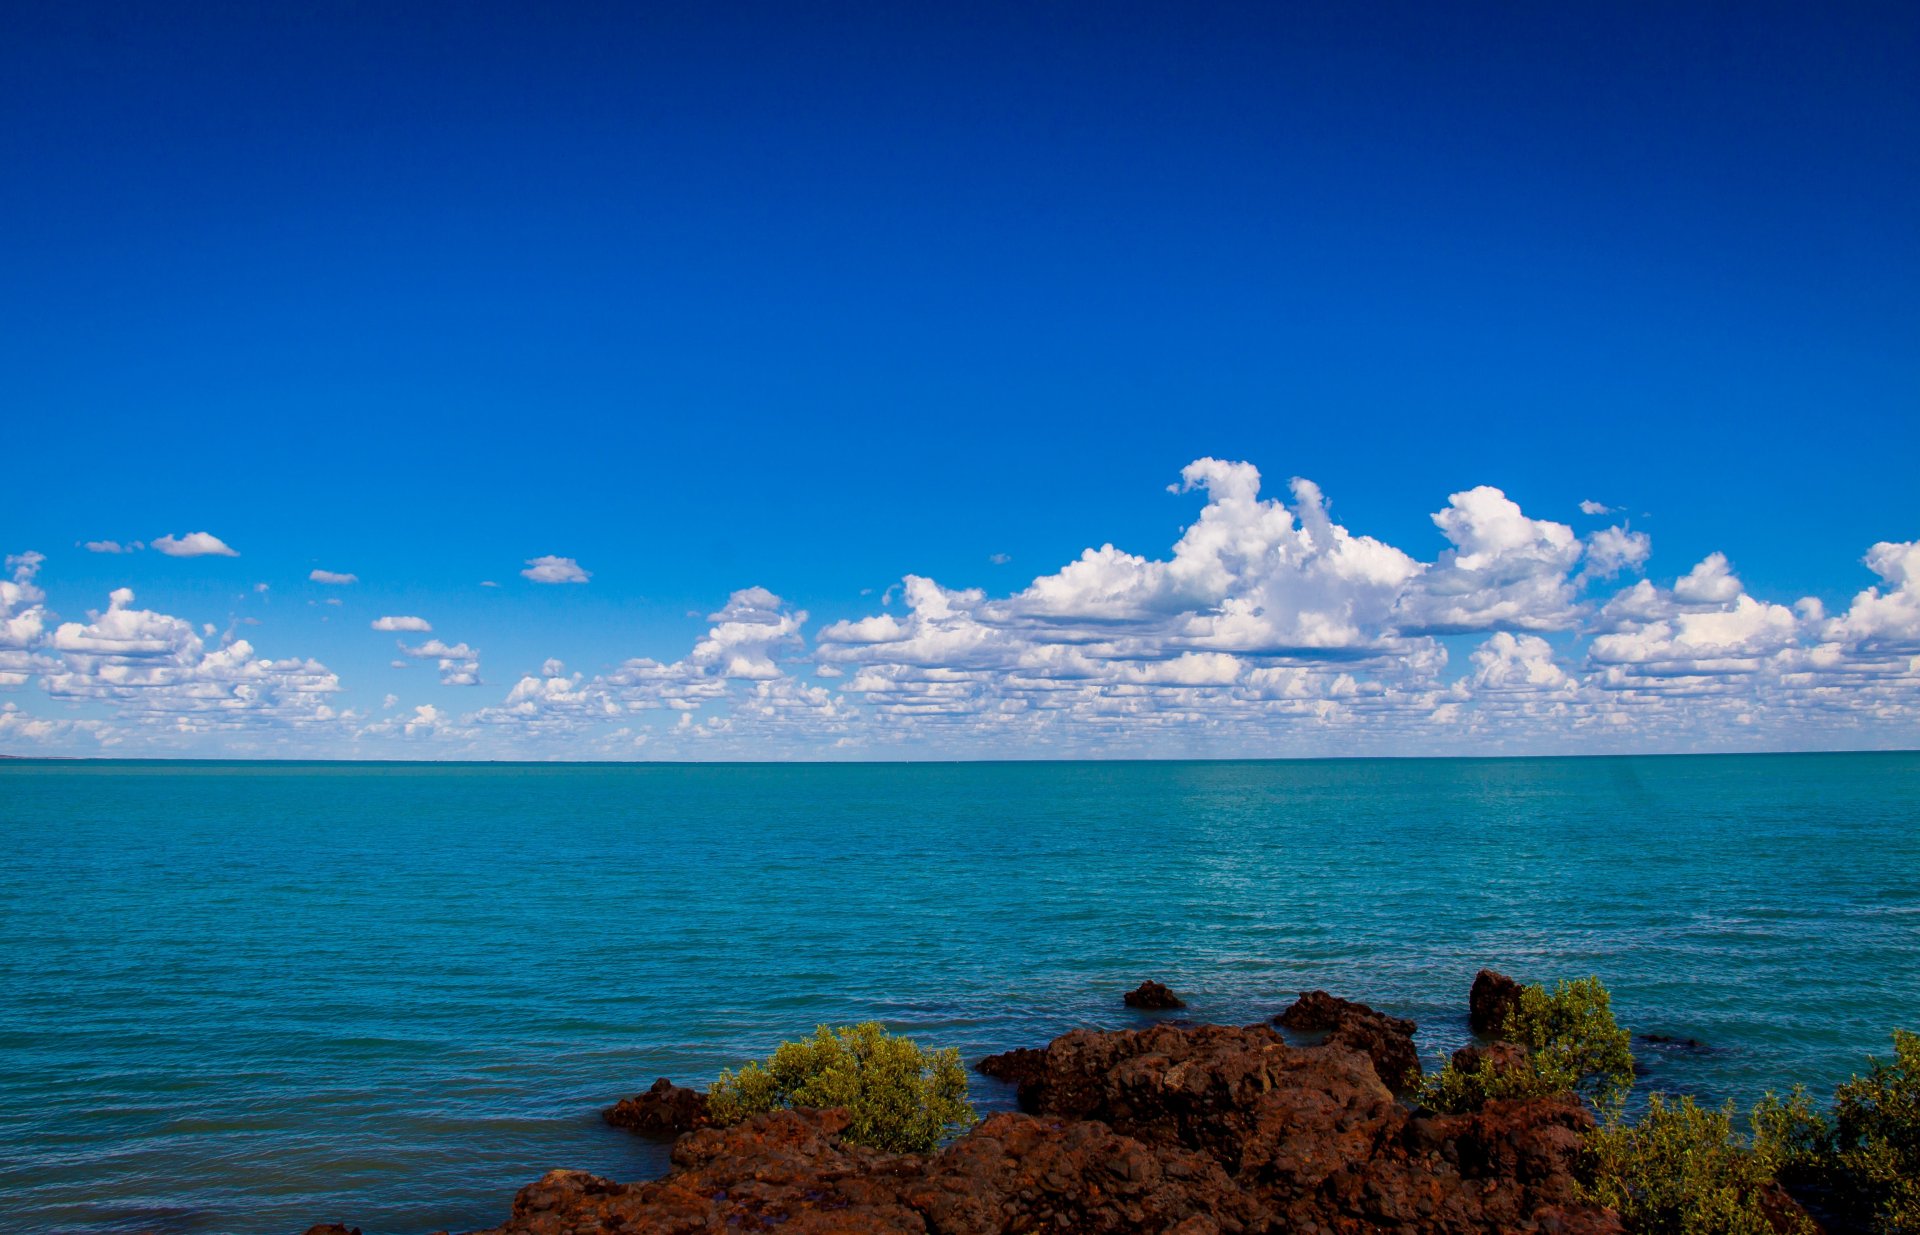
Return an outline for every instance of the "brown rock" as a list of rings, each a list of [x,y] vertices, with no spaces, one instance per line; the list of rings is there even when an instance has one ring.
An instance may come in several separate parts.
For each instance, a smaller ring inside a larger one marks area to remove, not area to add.
[[[362,1235],[359,1227],[350,1228],[341,1224],[320,1224],[309,1228],[304,1235]]]
[[[659,1078],[648,1091],[623,1100],[602,1113],[606,1123],[644,1135],[661,1138],[672,1138],[708,1124],[707,1096],[701,1092],[674,1085],[668,1078]]]
[[[1298,1000],[1274,1020],[1278,1025],[1301,1032],[1328,1031],[1327,1041],[1367,1054],[1380,1077],[1395,1094],[1410,1093],[1420,1085],[1422,1070],[1413,1036],[1417,1028],[1416,1022],[1379,1013],[1364,1004],[1337,998],[1324,991],[1303,992]]]
[[[1469,998],[1469,1020],[1472,1032],[1487,1038],[1501,1038],[1509,1012],[1518,1005],[1523,987],[1519,982],[1497,971],[1482,968],[1475,976]]]
[[[1621,1235],[1615,1214],[1582,1202],[1572,1176],[1590,1114],[1570,1097],[1493,1103],[1466,1115],[1415,1115],[1394,1100],[1367,1054],[1335,1041],[1296,1049],[1271,1028],[1157,1025],[1132,1032],[1075,1031],[1038,1050],[995,1057],[1020,1083],[1031,1114],[998,1113],[933,1155],[888,1155],[841,1141],[844,1111],[779,1111],[726,1128],[696,1128],[674,1144],[672,1173],[655,1182],[627,1185],[575,1171],[554,1171],[521,1191],[498,1235],[693,1235],[719,1231],[939,1235],[994,1235],[1041,1231],[1239,1235],[1279,1231],[1413,1235]],[[1363,1017],[1349,1004],[1328,1033]]]
[[[1006,1052],[985,1057],[976,1066],[976,1070],[984,1075],[1016,1084],[1018,1096],[1024,1108],[1027,1104],[1026,1094],[1044,1079],[1046,1051],[1027,1048],[1017,1048]]]
[[[1142,982],[1137,988],[1123,995],[1123,1002],[1128,1007],[1143,1010],[1174,1010],[1186,1007],[1185,1002],[1179,998],[1166,985],[1150,980]]]
[[[1474,1044],[1456,1050],[1451,1057],[1452,1066],[1459,1072],[1470,1073],[1485,1068],[1495,1072],[1502,1072],[1525,1066],[1530,1053],[1524,1045],[1508,1041],[1496,1041],[1485,1044]]]

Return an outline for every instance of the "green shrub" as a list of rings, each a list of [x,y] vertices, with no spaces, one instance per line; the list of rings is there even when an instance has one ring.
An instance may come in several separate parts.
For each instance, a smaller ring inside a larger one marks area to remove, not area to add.
[[[1758,1138],[1751,1149],[1734,1134],[1732,1104],[1718,1111],[1702,1109],[1689,1096],[1670,1104],[1654,1094],[1643,1117],[1632,1125],[1612,1118],[1588,1136],[1590,1183],[1585,1186],[1589,1198],[1618,1210],[1627,1229],[1637,1235],[1782,1235],[1795,1231],[1811,1233],[1815,1228],[1797,1216],[1782,1215],[1779,1227],[1768,1218],[1761,1196],[1774,1181],[1774,1164]]]
[[[1617,1108],[1634,1080],[1629,1033],[1615,1022],[1608,992],[1595,976],[1574,981],[1560,980],[1551,993],[1538,984],[1525,987],[1502,1027],[1502,1037],[1527,1048],[1526,1059],[1511,1066],[1462,1069],[1451,1062],[1428,1081],[1420,1096],[1425,1105],[1443,1111],[1466,1111],[1498,1098],[1523,1098],[1570,1092],[1583,1093],[1603,1108]]]
[[[1768,1091],[1751,1113],[1753,1151],[1777,1177],[1790,1182],[1825,1183],[1833,1170],[1833,1130],[1830,1121],[1814,1108],[1805,1087],[1797,1084],[1785,1099]]]
[[[1895,1059],[1889,1063],[1872,1059],[1867,1077],[1856,1076],[1836,1091],[1833,1133],[1836,1169],[1844,1188],[1872,1212],[1875,1229],[1888,1235],[1920,1235],[1920,1034],[1895,1030]]]
[[[745,1064],[738,1072],[724,1071],[709,1092],[709,1112],[715,1123],[732,1124],[758,1113],[785,1108],[846,1108],[850,1122],[841,1135],[849,1141],[892,1152],[926,1152],[936,1147],[945,1135],[975,1121],[975,1112],[966,1099],[967,1080],[956,1049],[926,1051],[908,1038],[889,1034],[876,1022],[835,1029],[820,1025],[811,1040],[783,1043],[766,1061]]]

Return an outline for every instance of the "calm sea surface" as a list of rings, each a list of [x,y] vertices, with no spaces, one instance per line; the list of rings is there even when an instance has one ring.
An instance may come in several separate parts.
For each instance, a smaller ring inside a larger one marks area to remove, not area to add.
[[[1118,995],[1147,976],[1187,993],[1195,1017],[1243,1023],[1280,1011],[1300,988],[1324,987],[1417,1019],[1429,1056],[1463,1041],[1466,986],[1483,963],[1532,979],[1598,973],[1635,1030],[1702,1039],[1707,1052],[1641,1049],[1648,1086],[1744,1101],[1791,1078],[1828,1089],[1900,1025],[1920,1028],[1920,755],[1886,754],[1470,761],[846,766],[500,766],[0,762],[0,1230],[296,1233],[323,1219],[406,1233],[497,1223],[518,1186],[561,1164],[634,1179],[663,1169],[663,1150],[599,1123],[598,1108],[664,1074],[691,1083],[822,1023],[877,1018],[973,1058],[1080,1026],[1137,1024]],[[1005,1106],[1005,1089],[981,1079],[977,1097]]]

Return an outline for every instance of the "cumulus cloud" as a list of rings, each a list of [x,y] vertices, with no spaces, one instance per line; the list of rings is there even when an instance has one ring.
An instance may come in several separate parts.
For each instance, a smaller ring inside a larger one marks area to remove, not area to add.
[[[1580,501],[1579,508],[1582,513],[1591,516],[1603,516],[1615,513],[1614,508],[1594,500],[1589,499]]]
[[[1640,570],[1651,554],[1651,540],[1645,533],[1633,532],[1623,526],[1614,526],[1595,533],[1588,538],[1586,575],[1596,579],[1612,578],[1623,570]]]
[[[31,550],[5,557],[6,578],[0,578],[0,689],[21,686],[41,663],[34,650],[41,640],[48,618],[44,605],[45,594],[34,582],[45,559],[43,554]]]
[[[410,646],[401,641],[396,644],[406,656],[417,659],[432,659],[436,661],[442,685],[474,686],[479,684],[479,652],[463,642],[451,646],[438,639],[431,639],[417,646]]]
[[[237,557],[238,553],[217,537],[202,530],[177,537],[169,534],[161,536],[152,541],[152,547],[167,556],[182,557],[216,556]]]
[[[1451,544],[1403,603],[1399,616],[1405,629],[1427,633],[1461,633],[1505,628],[1543,631],[1571,628],[1578,615],[1571,573],[1584,548],[1570,527],[1556,522],[1532,519],[1500,489],[1484,485],[1449,496],[1447,507],[1431,518]]]
[[[1881,542],[1872,546],[1864,562],[1883,582],[1857,593],[1847,611],[1824,626],[1824,638],[1844,644],[1920,649],[1920,541],[1906,542]]]
[[[520,573],[525,578],[542,584],[587,583],[591,573],[581,568],[574,559],[550,555],[545,555],[528,560],[525,568]]]
[[[192,731],[355,734],[358,742],[461,757],[533,755],[627,757],[1225,755],[1611,750],[1920,744],[1920,541],[1876,543],[1849,604],[1750,595],[1724,553],[1712,553],[1678,577],[1642,578],[1651,540],[1621,523],[1580,536],[1488,485],[1459,490],[1439,502],[1428,543],[1397,546],[1339,521],[1326,494],[1304,477],[1271,487],[1249,462],[1200,458],[1183,469],[1172,491],[1200,501],[1171,546],[1097,545],[1007,591],[954,587],[917,572],[817,629],[800,608],[760,586],[733,591],[680,654],[634,655],[595,672],[548,658],[469,712],[384,700],[377,721],[332,711],[333,675],[314,661],[266,659],[211,627],[139,608],[124,588],[85,622],[57,622],[45,609],[39,554],[15,554],[0,585],[0,686],[40,681],[51,700],[101,702],[115,713],[108,721],[0,712],[0,738],[71,751]],[[448,685],[479,683],[479,652],[468,644],[428,639],[400,646],[398,665],[433,662]],[[387,616],[374,629],[431,634],[424,618]]]
[[[1715,552],[1696,564],[1689,573],[1676,581],[1673,590],[1674,599],[1686,604],[1707,605],[1720,605],[1734,600],[1742,594],[1744,588],[1731,571],[1725,554]]]
[[[341,688],[337,676],[317,661],[296,657],[275,660],[257,655],[249,640],[233,638],[210,646],[187,619],[136,607],[133,590],[121,587],[110,594],[108,610],[90,615],[90,621],[61,623],[44,643],[59,662],[40,676],[48,695],[57,700],[101,702],[115,708],[121,716],[183,733],[268,726],[305,727],[324,725],[339,719],[329,700]]]
[[[82,542],[82,547],[92,553],[119,554],[134,552],[144,548],[143,542],[137,541],[123,543],[112,540],[96,540]]]
[[[321,569],[315,569],[310,572],[309,579],[314,582],[329,585],[346,585],[359,582],[356,574],[330,571]]]

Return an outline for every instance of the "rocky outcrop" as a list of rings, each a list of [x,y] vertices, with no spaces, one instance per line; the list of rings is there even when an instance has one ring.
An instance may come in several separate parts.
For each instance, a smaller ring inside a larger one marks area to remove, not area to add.
[[[1527,1047],[1518,1043],[1506,1041],[1495,1041],[1485,1044],[1472,1044],[1454,1051],[1450,1061],[1455,1070],[1462,1073],[1474,1073],[1484,1068],[1494,1073],[1523,1069],[1527,1066],[1530,1053]]]
[[[1185,1002],[1175,995],[1171,989],[1159,982],[1148,980],[1123,996],[1125,1006],[1140,1010],[1174,1010],[1186,1008]]]
[[[1519,982],[1495,970],[1482,969],[1474,977],[1469,998],[1469,1025],[1475,1034],[1489,1038],[1501,1037],[1509,1012],[1518,1005],[1523,987]]]
[[[1378,1012],[1364,1004],[1335,997],[1318,989],[1302,993],[1299,999],[1273,1021],[1297,1032],[1327,1032],[1327,1041],[1368,1055],[1382,1081],[1396,1094],[1410,1093],[1419,1087],[1422,1071],[1414,1038],[1417,1023]]]
[[[976,1066],[976,1070],[984,1075],[1016,1084],[1022,1092],[1044,1076],[1046,1051],[1028,1048],[1017,1048],[1010,1051],[985,1057]]]
[[[1341,1024],[1364,1019],[1349,1004],[1322,1045],[1293,1047],[1272,1026],[1157,1026],[1127,1032],[1075,1031],[1038,1050],[998,1056],[994,1073],[1019,1082],[1023,1113],[998,1113],[932,1156],[884,1154],[841,1141],[844,1113],[784,1111],[684,1134],[673,1147],[673,1173],[650,1183],[626,1184],[559,1170],[522,1190],[498,1235],[559,1235],[577,1232],[655,1232],[665,1235],[734,1230],[975,1235],[1047,1230],[1212,1235],[1295,1230],[1347,1235],[1363,1232],[1618,1235],[1616,1215],[1580,1201],[1571,1172],[1591,1117],[1572,1097],[1491,1103],[1464,1116],[1413,1113],[1396,1101],[1367,1052],[1330,1040]]]
[[[675,1085],[667,1078],[658,1078],[648,1091],[623,1100],[602,1113],[606,1123],[644,1135],[667,1139],[708,1125],[707,1095],[701,1092]]]

